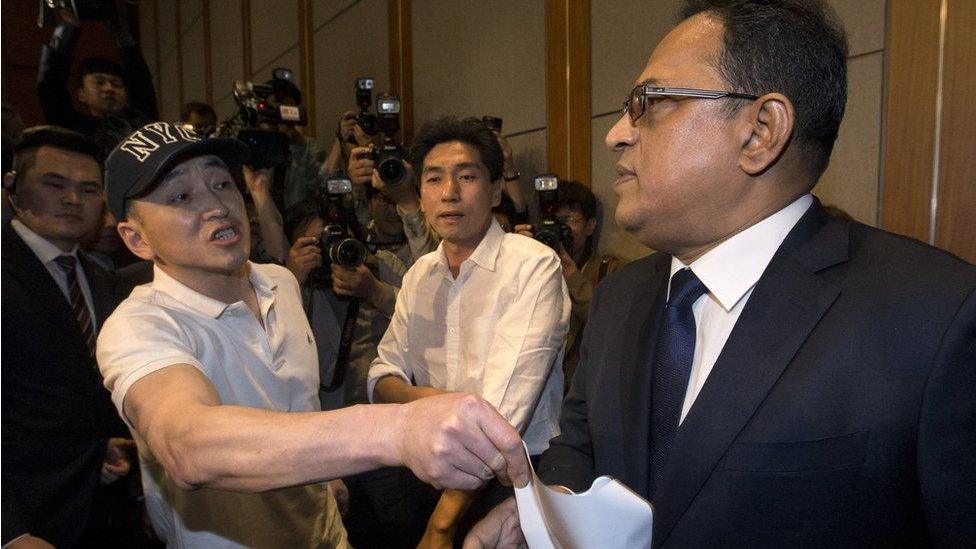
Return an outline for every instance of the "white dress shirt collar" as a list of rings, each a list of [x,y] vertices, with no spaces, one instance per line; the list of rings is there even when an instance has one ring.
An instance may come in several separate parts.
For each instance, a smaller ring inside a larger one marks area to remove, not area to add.
[[[690,267],[726,312],[730,311],[749,290],[756,284],[785,238],[814,201],[812,195],[805,194],[781,210],[731,237],[688,265],[673,256],[671,263],[671,275],[683,268]]]
[[[193,289],[178,281],[163,271],[158,265],[154,265],[154,277],[152,283],[153,290],[163,293],[192,310],[213,318],[218,318],[232,305],[205,295]],[[249,260],[247,266],[249,274],[249,280],[263,309],[267,308],[263,305],[273,298],[277,284],[258,269],[253,268]]]
[[[464,266],[469,261],[489,271],[495,271],[495,264],[505,233],[493,216],[484,236],[470,256],[462,263],[460,271],[466,270]],[[441,241],[436,252],[438,256],[438,262],[432,266],[449,278],[453,279],[444,247],[445,243]]]
[[[18,234],[25,243],[34,253],[42,263],[46,265],[61,255],[71,255],[77,257],[78,244],[74,245],[70,252],[66,252],[61,249],[32,230],[18,219],[11,219],[11,228]]]

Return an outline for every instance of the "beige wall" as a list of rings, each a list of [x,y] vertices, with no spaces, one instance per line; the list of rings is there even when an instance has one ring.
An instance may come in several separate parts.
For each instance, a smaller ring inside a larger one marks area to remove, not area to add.
[[[374,101],[377,93],[389,91],[389,44],[386,0],[315,1],[315,65],[317,130],[321,143],[329,143],[331,135],[336,132],[339,113],[345,110],[356,110],[354,81],[357,77],[370,76],[374,78]]]
[[[544,0],[460,2],[452,0],[413,0],[412,27],[414,101],[415,128],[419,129],[424,122],[443,115],[468,116],[494,116],[503,118],[503,133],[510,136],[524,191],[529,194],[533,176],[547,170],[546,95],[546,25]]]
[[[313,36],[316,132],[324,146],[330,145],[340,111],[354,107],[354,78],[364,75],[374,76],[379,91],[388,89],[389,63],[386,0],[316,0],[312,2]],[[145,0],[140,11],[142,47],[160,93],[161,115],[165,120],[177,120],[181,103],[206,100],[204,50],[203,1],[199,0],[179,0],[180,34],[176,34],[176,2],[168,0]],[[269,79],[273,69],[280,66],[292,68],[296,83],[301,87],[303,67],[299,48],[299,0],[286,0],[279,2],[250,2],[252,82],[262,83]],[[210,0],[209,5],[213,90],[213,104],[221,119],[233,114],[235,109],[232,93],[234,80],[245,79],[242,10],[240,0]],[[176,48],[182,52],[183,93],[181,98],[179,86],[180,65]],[[155,55],[158,40],[159,56]]]
[[[528,194],[533,175],[547,171],[546,90],[546,4],[543,0],[462,2],[451,0],[412,0],[412,26],[414,113],[415,129],[425,121],[444,114],[479,117],[486,114],[503,117]],[[602,251],[633,260],[649,251],[615,226],[611,216],[617,200],[609,185],[613,178],[614,155],[604,147],[604,135],[619,115],[620,104],[656,43],[674,24],[681,0],[603,0],[591,3],[592,183],[603,209]],[[842,207],[859,220],[877,226],[880,194],[880,159],[886,0],[831,0],[849,35],[851,49],[847,111],[829,168],[814,191],[826,203]],[[324,145],[330,144],[338,113],[353,106],[353,79],[364,74],[375,77],[377,92],[389,89],[389,47],[386,0],[315,0],[313,5],[317,134]],[[202,0],[180,0],[181,40],[175,37],[175,12],[170,1],[157,0],[157,9],[148,1],[142,2],[142,44],[151,68],[156,72],[164,119],[176,119],[179,106],[177,48],[182,47],[183,100],[204,99]],[[290,66],[300,80],[298,0],[278,2],[251,2],[253,81],[264,81],[274,66]],[[243,77],[240,0],[211,0],[212,68],[215,104],[221,118],[233,112],[232,81]]]

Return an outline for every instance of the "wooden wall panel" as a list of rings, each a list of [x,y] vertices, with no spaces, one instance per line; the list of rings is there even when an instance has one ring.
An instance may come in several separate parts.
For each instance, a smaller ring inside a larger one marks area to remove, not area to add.
[[[399,96],[401,104],[400,122],[401,126],[400,135],[402,141],[408,144],[412,140],[413,132],[413,103],[412,22],[411,16],[412,12],[411,0],[388,0],[389,60],[390,84],[392,93]],[[374,101],[377,94],[374,88]]]
[[[928,242],[931,211],[930,204],[932,185],[936,120],[935,98],[938,90],[939,24],[939,0],[890,0],[888,16],[888,40],[887,93],[884,138],[884,160],[882,228]]]
[[[254,68],[252,50],[252,31],[251,8],[250,0],[241,0],[242,42],[244,80],[251,80],[254,72]]]
[[[340,113],[347,110],[357,110],[354,98],[354,81],[357,77],[370,76],[374,78],[376,93],[392,90],[389,81],[389,60],[388,0],[358,0],[346,9],[338,9],[337,5],[324,2],[314,3],[314,19],[323,21],[316,26],[314,31],[316,107],[319,143],[327,147],[334,140]],[[322,20],[319,14],[323,10],[331,16],[327,19]]]
[[[590,21],[589,2],[585,0],[548,0],[546,17],[547,33],[547,72],[548,92],[547,113],[549,170],[562,178],[578,180],[586,185],[590,185],[590,137],[591,89]]]
[[[940,142],[937,218],[935,232],[935,245],[948,250],[976,264],[976,224],[973,220],[976,209],[976,163],[973,158],[976,151],[976,70],[976,9],[976,3],[971,0],[948,0],[943,65],[942,116]]]
[[[301,60],[301,76],[300,87],[303,97],[302,103],[307,113],[307,124],[305,128],[305,134],[315,138],[317,125],[316,113],[314,44],[314,31],[313,27],[314,15],[314,6],[311,0],[299,0],[298,18],[299,30],[299,53]]]
[[[213,59],[212,37],[211,24],[211,11],[210,0],[203,0],[201,17],[203,30],[203,38],[204,44],[203,48],[205,101],[212,106],[214,104]]]

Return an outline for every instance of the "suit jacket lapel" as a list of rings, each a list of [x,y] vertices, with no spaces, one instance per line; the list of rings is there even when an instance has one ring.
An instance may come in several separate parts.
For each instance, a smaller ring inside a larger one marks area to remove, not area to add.
[[[627,471],[631,471],[635,478],[627,480],[630,487],[645,497],[647,497],[648,479],[651,375],[650,359],[653,355],[658,325],[663,314],[669,272],[670,256],[660,253],[660,258],[656,262],[645,283],[640,286],[632,297],[629,310],[622,320],[623,329],[618,347],[620,354],[620,395],[622,422],[625,432],[623,438],[625,446],[623,453]]]
[[[2,255],[4,266],[13,277],[17,279],[30,294],[36,297],[40,310],[52,315],[56,324],[67,327],[67,333],[75,336],[80,344],[85,344],[70,305],[51,275],[35,254],[7,223],[3,228],[3,242]]]
[[[79,253],[79,258],[83,265],[92,297],[97,326],[99,331],[116,304],[114,279],[111,274],[106,272],[83,254]]]
[[[730,446],[757,409],[815,326],[839,294],[839,289],[817,277],[816,271],[847,260],[848,225],[828,221],[818,202],[806,213],[784,242],[757,284],[699,395],[677,433],[669,463],[655,497],[655,506],[660,512],[655,516],[654,531],[655,546],[663,543]]]

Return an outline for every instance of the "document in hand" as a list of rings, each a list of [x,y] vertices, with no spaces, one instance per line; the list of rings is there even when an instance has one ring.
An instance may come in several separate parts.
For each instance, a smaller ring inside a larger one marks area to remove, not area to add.
[[[606,476],[595,479],[589,490],[581,494],[563,493],[545,486],[533,471],[529,484],[515,490],[521,528],[530,549],[639,548],[648,548],[651,544],[653,518],[651,504],[616,480]]]

